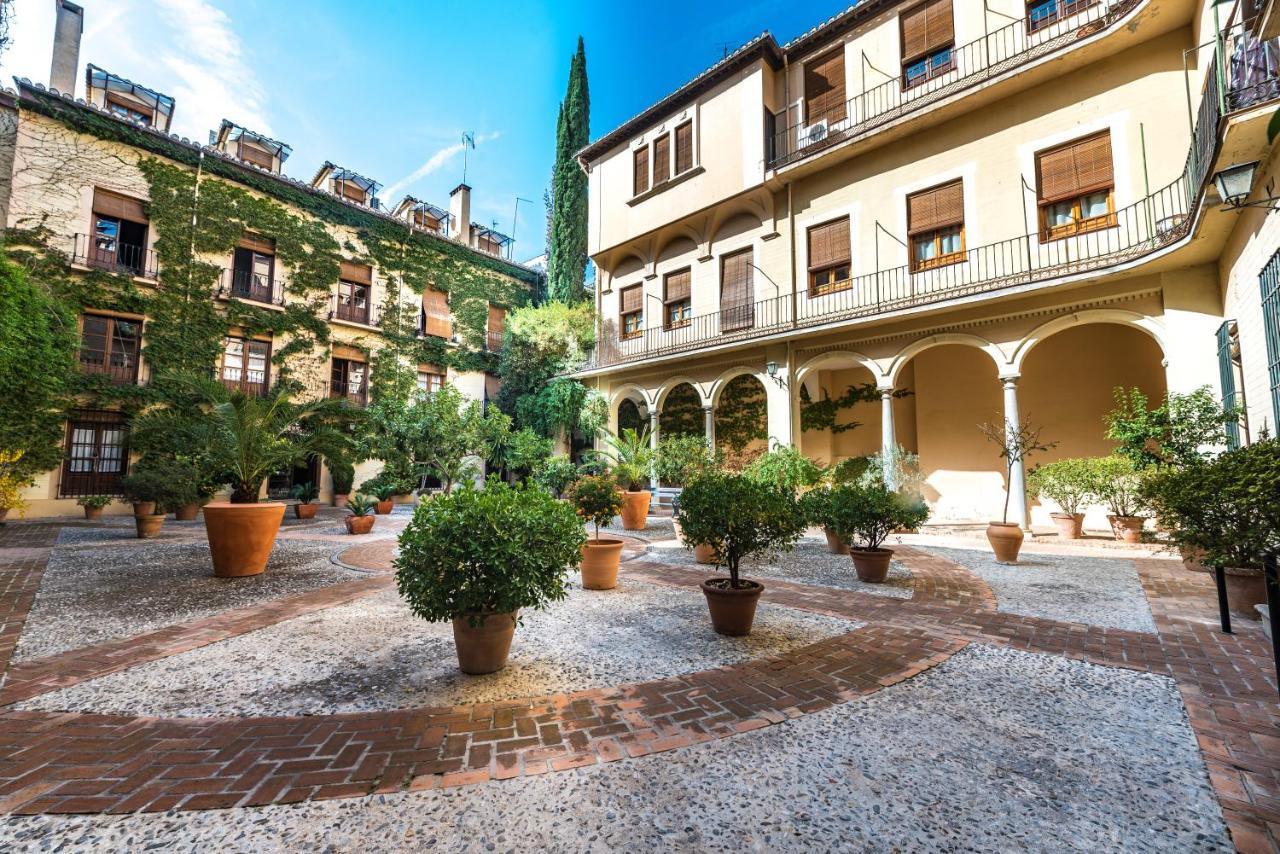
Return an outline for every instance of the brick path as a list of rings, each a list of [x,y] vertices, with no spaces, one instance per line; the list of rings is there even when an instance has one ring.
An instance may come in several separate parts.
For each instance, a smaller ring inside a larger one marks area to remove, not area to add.
[[[460,785],[545,773],[660,752],[765,727],[879,690],[940,663],[972,641],[1170,675],[1177,681],[1236,844],[1243,851],[1280,851],[1280,715],[1269,648],[1257,626],[1245,623],[1233,637],[1216,632],[1216,607],[1211,578],[1186,572],[1174,561],[1139,559],[1136,564],[1159,631],[1155,635],[1000,613],[988,585],[951,561],[903,546],[898,555],[913,573],[914,596],[903,600],[774,580],[766,581],[769,602],[865,621],[866,627],[772,658],[642,684],[470,706],[304,717],[173,719],[37,711],[0,713],[0,812],[117,812],[220,808]],[[394,540],[364,542],[343,552],[341,561],[373,571],[370,577],[126,639],[13,666],[0,693],[0,706],[373,593],[389,585]],[[6,666],[56,533],[56,525],[11,525],[0,533],[0,653]],[[642,541],[626,544],[623,578],[693,589],[713,571],[649,562]]]

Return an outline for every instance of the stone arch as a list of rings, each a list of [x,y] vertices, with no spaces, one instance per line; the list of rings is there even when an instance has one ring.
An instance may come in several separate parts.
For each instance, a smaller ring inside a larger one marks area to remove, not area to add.
[[[833,362],[849,361],[866,368],[876,380],[878,385],[886,385],[890,378],[875,360],[857,351],[845,350],[838,350],[821,353],[805,361],[796,371],[797,383],[803,383],[814,372],[831,366]]]
[[[615,432],[619,430],[619,417],[625,402],[629,402],[634,405],[642,418],[647,418],[647,413],[652,410],[652,397],[646,389],[636,384],[626,384],[614,390],[609,399],[609,428]]]
[[[706,420],[704,411],[705,399],[699,387],[689,379],[670,383],[664,388],[657,399],[659,435],[663,437],[682,435],[705,436]]]
[[[1028,354],[1038,345],[1056,333],[1078,325],[1108,323],[1136,328],[1154,339],[1162,354],[1167,360],[1169,348],[1164,337],[1165,328],[1157,319],[1135,312],[1113,309],[1098,309],[1078,312],[1050,320],[1029,333],[1018,345],[1009,363],[1014,374],[1020,374]]]
[[[726,217],[717,224],[711,242],[715,244],[751,233],[762,226],[764,220],[754,211],[740,209]]]
[[[703,406],[711,405],[711,400],[705,392],[702,384],[685,375],[677,375],[664,382],[654,395],[654,404],[660,410],[668,395],[679,386],[686,384],[692,386],[697,393]]]
[[[778,409],[787,405],[776,393],[771,393],[770,384],[760,372],[747,369],[734,369],[721,376],[714,395],[713,430],[716,447],[724,452],[730,467],[741,467],[769,449],[772,439],[777,431],[773,429],[778,418],[786,413]]]
[[[618,258],[617,262],[612,265],[609,274],[611,281],[642,273],[648,261],[637,252],[630,251]]]
[[[767,389],[767,376],[763,370],[744,366],[736,366],[725,371],[711,383],[711,389],[708,399],[712,406],[717,405],[720,397],[728,383],[742,375],[752,375]]]
[[[887,375],[888,383],[895,386],[902,370],[913,357],[924,351],[937,346],[952,344],[958,344],[974,347],[986,353],[995,363],[998,373],[1002,376],[1016,374],[1010,363],[999,346],[978,336],[964,333],[942,333],[918,340],[910,344],[893,357]]]
[[[660,263],[686,255],[691,257],[698,252],[698,244],[692,233],[683,231],[671,236],[671,238],[661,245],[656,255],[656,261]]]

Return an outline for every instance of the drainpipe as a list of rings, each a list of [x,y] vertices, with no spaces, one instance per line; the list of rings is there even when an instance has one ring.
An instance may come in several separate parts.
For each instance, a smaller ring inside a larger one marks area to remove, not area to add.
[[[790,260],[791,324],[793,329],[798,326],[798,293],[795,222],[793,184],[789,180],[786,185],[787,189],[788,220]]]

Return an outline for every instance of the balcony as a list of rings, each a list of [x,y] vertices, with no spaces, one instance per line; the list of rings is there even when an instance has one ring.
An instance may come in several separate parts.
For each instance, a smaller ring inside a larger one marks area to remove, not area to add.
[[[335,294],[328,315],[329,320],[369,327],[380,327],[381,319],[376,311],[366,301],[362,304],[342,299],[340,295]]]
[[[145,247],[121,242],[117,239],[81,233],[74,236],[71,262],[76,265],[122,275],[151,279],[157,278],[158,266],[156,252]]]
[[[354,406],[361,408],[366,408],[368,398],[366,386],[362,386],[357,390],[351,390],[344,388],[339,388],[331,387],[329,398],[333,399],[344,399]]]
[[[227,269],[220,280],[217,294],[218,298],[232,298],[276,306],[282,306],[284,302],[281,284],[272,277],[244,269]]]
[[[502,349],[504,338],[504,333],[500,331],[487,330],[486,335],[486,349],[490,352],[499,353]]]
[[[112,385],[122,386],[138,384],[139,370],[139,359],[136,353],[124,351],[107,352],[99,349],[87,348],[82,345],[79,350],[79,357],[81,372],[87,375],[98,375],[107,377]]]
[[[269,390],[268,372],[264,369],[260,370],[231,367],[224,367],[221,372],[220,381],[230,391],[239,391],[249,396],[256,397],[265,397]]]
[[[775,130],[767,141],[769,169],[778,169],[811,156],[979,84],[1034,61],[1098,33],[1133,10],[1141,0],[1119,0],[1109,3],[1080,0],[1062,3],[1059,13],[1030,15],[989,33],[982,39],[952,49],[950,67],[908,86],[902,75],[859,94],[820,115],[804,116],[796,106],[772,116]]]

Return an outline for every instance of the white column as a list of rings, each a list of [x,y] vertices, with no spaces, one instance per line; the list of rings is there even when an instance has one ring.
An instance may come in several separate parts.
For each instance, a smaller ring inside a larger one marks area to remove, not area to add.
[[[650,448],[654,452],[655,462],[659,439],[659,414],[656,407],[649,412],[650,428]],[[658,487],[658,482],[655,471],[651,474],[650,483],[650,489],[656,494]]]
[[[896,447],[896,436],[893,407],[894,391],[892,387],[880,387],[882,406],[882,458],[886,485],[891,489],[895,489],[898,485],[893,482],[892,455]]]
[[[1009,492],[1009,519],[1018,524],[1025,530],[1030,530],[1030,521],[1026,494],[1024,461],[1020,458],[1013,460],[1010,468],[1008,488]],[[1019,429],[1020,423],[1017,395],[1017,376],[1002,377],[1005,427],[1008,434],[1013,434]]]
[[[704,416],[704,432],[707,444],[710,449],[714,452],[715,446],[715,440],[714,407],[710,405],[703,406]]]
[[[792,407],[793,396],[789,385],[790,379],[784,369],[780,369],[776,378],[765,376],[763,380],[766,389],[767,423],[771,449],[775,441],[784,446],[794,445]]]

